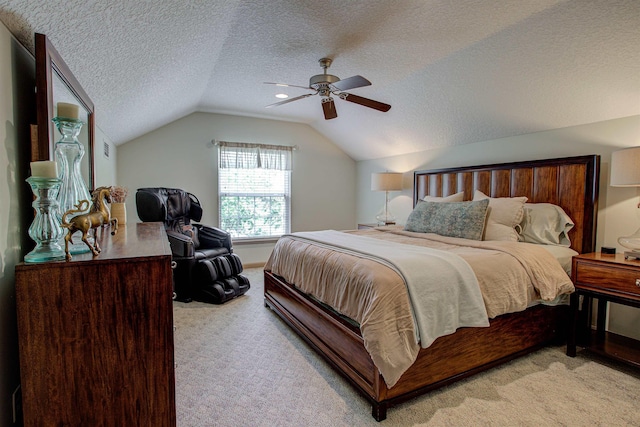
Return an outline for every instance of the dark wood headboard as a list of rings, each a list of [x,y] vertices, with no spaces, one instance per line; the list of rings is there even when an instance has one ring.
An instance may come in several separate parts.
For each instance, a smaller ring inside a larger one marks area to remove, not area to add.
[[[487,165],[416,171],[414,175],[414,205],[426,195],[441,197],[464,191],[465,200],[471,200],[476,189],[491,197],[508,197],[527,196],[530,203],[551,203],[561,206],[576,224],[569,234],[573,249],[581,253],[593,252],[595,247],[600,160],[598,155],[583,156]]]

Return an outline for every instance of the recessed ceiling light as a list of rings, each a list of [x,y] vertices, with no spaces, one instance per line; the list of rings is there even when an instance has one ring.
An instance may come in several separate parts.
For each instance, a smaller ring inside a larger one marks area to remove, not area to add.
[[[276,98],[284,99],[288,98],[288,95],[283,93],[280,93],[275,95]]]

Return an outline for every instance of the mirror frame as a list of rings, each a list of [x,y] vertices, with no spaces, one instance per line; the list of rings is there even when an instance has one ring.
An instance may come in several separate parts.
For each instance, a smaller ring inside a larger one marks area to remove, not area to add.
[[[94,142],[95,136],[95,116],[93,103],[53,45],[45,34],[35,33],[36,73],[37,138],[32,141],[32,161],[47,160],[52,160],[54,155],[54,125],[52,121],[54,114],[53,73],[56,73],[82,106],[87,112],[87,120],[88,148],[85,153],[88,159],[89,180],[88,185],[90,191],[95,188]]]

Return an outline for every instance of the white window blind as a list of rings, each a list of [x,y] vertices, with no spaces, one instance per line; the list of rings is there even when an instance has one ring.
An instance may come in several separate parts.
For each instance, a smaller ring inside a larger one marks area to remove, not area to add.
[[[275,237],[290,232],[290,198],[292,158],[293,147],[220,141],[219,146],[218,190],[220,227],[230,233],[235,239]]]

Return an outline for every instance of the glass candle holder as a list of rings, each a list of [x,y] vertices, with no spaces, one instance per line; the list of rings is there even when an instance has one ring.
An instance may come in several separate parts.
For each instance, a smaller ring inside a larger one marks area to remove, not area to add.
[[[36,247],[24,257],[24,261],[28,263],[35,263],[52,261],[65,259],[65,253],[60,244],[60,239],[65,235],[60,224],[59,216],[57,211],[58,207],[57,196],[62,182],[59,178],[29,177],[26,181],[28,182],[35,197],[32,205],[35,210],[35,217],[28,231],[29,236],[36,242]]]
[[[62,215],[69,210],[74,208],[80,201],[85,200],[91,202],[91,195],[81,175],[81,161],[84,155],[84,148],[77,138],[84,123],[78,119],[60,117],[56,117],[52,119],[56,125],[62,137],[55,145],[55,156],[59,169],[59,177],[62,181],[59,193],[57,198],[59,205],[58,213],[61,220]],[[73,243],[69,245],[69,251],[72,255],[87,252],[90,250],[81,240],[79,231],[72,241]],[[79,214],[68,216],[69,219]],[[90,237],[91,243],[93,244],[92,238]]]

